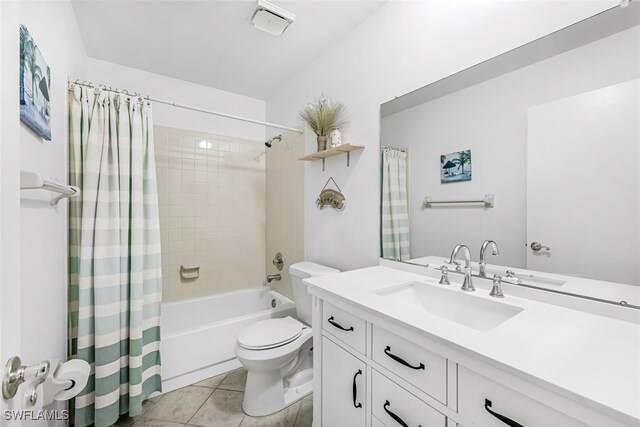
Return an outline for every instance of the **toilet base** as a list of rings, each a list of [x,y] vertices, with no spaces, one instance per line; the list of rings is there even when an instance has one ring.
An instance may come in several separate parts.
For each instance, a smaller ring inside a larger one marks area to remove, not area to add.
[[[256,417],[270,415],[283,409],[311,394],[313,390],[312,369],[307,373],[303,370],[295,375],[299,378],[309,378],[306,382],[292,381],[292,387],[284,387],[285,380],[281,378],[277,372],[249,372],[247,378],[244,397],[242,406],[243,410],[247,415]]]

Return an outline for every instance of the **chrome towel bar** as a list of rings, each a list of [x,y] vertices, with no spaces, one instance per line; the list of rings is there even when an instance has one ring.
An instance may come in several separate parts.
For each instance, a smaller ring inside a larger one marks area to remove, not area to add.
[[[428,196],[424,198],[423,207],[428,208],[433,206],[431,205],[442,204],[483,204],[485,208],[493,208],[495,205],[494,198],[495,200],[494,194],[485,194],[483,199],[472,199],[450,200],[435,200]]]

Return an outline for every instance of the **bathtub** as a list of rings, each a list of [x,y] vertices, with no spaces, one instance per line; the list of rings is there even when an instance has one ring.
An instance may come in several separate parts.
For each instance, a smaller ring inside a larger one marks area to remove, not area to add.
[[[236,359],[234,348],[239,331],[244,327],[259,320],[291,316],[295,316],[295,303],[282,295],[266,287],[259,287],[187,300],[166,303],[162,303],[161,338],[161,353],[163,384],[164,393],[180,388],[242,366]]]

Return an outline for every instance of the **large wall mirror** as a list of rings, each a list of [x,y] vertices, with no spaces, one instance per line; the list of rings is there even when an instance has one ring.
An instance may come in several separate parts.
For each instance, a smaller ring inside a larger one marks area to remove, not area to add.
[[[571,292],[614,300],[618,297],[603,289],[621,289],[632,304],[640,306],[640,2],[633,2],[625,8],[617,7],[381,105],[381,257],[422,264],[447,259],[456,244],[463,243],[470,248],[473,261],[478,261],[481,244],[488,239],[496,241],[500,256],[488,255],[488,271],[505,275],[509,269],[523,282],[560,290],[569,277],[579,277],[582,288],[571,287]],[[602,286],[602,281],[615,283],[611,286]]]

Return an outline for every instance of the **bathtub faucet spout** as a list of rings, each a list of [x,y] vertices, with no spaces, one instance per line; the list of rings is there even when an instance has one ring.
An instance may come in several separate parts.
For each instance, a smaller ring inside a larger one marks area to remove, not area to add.
[[[267,283],[271,283],[273,281],[280,281],[281,279],[281,274],[276,274],[272,275],[267,275],[266,279],[267,281]]]

